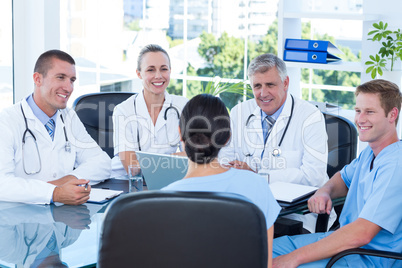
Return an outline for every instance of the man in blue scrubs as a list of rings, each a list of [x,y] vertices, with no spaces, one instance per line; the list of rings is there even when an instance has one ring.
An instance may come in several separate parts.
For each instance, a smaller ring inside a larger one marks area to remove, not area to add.
[[[273,249],[274,267],[324,267],[332,256],[344,250],[357,247],[398,252],[402,252],[402,199],[400,195],[402,191],[401,175],[402,171],[402,143],[398,137],[396,127],[401,107],[402,97],[401,93],[396,85],[387,81],[378,79],[363,84],[357,87],[356,92],[355,123],[358,129],[360,141],[368,142],[368,147],[364,149],[358,157],[336,174],[310,198],[308,205],[311,212],[318,213],[329,213],[332,207],[331,199],[346,196],[344,207],[340,217],[340,228],[333,232],[310,234],[291,237],[286,236],[275,239]],[[338,261],[334,267],[394,267],[402,264],[391,259],[356,255],[349,255]]]

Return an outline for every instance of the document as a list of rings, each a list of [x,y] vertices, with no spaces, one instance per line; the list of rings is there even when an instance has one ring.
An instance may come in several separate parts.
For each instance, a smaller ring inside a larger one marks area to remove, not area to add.
[[[318,187],[309,186],[284,182],[274,182],[269,185],[273,194],[273,195],[277,201],[290,203],[295,202],[301,199],[313,194],[318,188]]]
[[[98,203],[102,203],[106,202],[115,197],[123,193],[123,191],[111,190],[108,189],[92,188],[90,193],[90,197],[88,201],[86,202]]]

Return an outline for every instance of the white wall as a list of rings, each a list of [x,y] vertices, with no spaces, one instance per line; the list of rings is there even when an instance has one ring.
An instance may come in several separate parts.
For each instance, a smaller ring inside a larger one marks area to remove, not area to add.
[[[14,102],[17,102],[33,91],[33,77],[32,79],[34,65],[39,55],[45,51],[51,49],[57,49],[60,47],[59,20],[59,1],[49,0],[13,0],[13,30],[14,38],[13,42],[14,46],[13,54],[14,74]]]

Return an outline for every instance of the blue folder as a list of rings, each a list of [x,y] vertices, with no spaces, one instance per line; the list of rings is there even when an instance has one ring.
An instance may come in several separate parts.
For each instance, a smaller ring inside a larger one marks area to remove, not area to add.
[[[292,50],[285,50],[283,59],[286,61],[306,62],[313,63],[320,63],[324,64],[328,62],[331,62],[340,60],[340,58],[327,52],[312,51]]]
[[[299,50],[316,51],[327,52],[331,54],[337,54],[342,53],[338,48],[329,41],[318,40],[300,39],[286,39],[285,45],[285,49]]]

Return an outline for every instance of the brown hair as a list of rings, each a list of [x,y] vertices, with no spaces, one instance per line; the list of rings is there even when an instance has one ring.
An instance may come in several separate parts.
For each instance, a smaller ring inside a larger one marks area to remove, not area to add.
[[[184,106],[180,119],[180,126],[181,136],[185,145],[185,151],[190,160],[196,163],[203,164],[209,163],[217,157],[220,150],[226,143],[230,137],[230,117],[226,107],[220,98],[207,94],[202,94],[195,96]]]
[[[48,70],[52,68],[52,59],[55,58],[59,59],[59,60],[67,62],[75,66],[75,62],[73,58],[68,54],[67,53],[60,50],[49,50],[40,55],[36,62],[34,69],[34,73],[37,72],[41,74],[45,77],[46,77],[47,73]]]
[[[156,44],[150,44],[146,46],[140,51],[137,61],[137,70],[140,71],[141,71],[141,65],[144,55],[150,52],[161,52],[165,54],[167,56],[169,64],[169,68],[171,68],[170,58],[167,52],[160,46]]]
[[[360,93],[364,93],[379,94],[381,106],[384,110],[386,116],[395,106],[400,113],[401,109],[402,95],[398,87],[396,84],[386,80],[380,79],[375,80],[369,81],[365,83],[360,85],[356,89],[355,94],[356,98]],[[399,117],[399,113],[395,123],[397,124]]]

